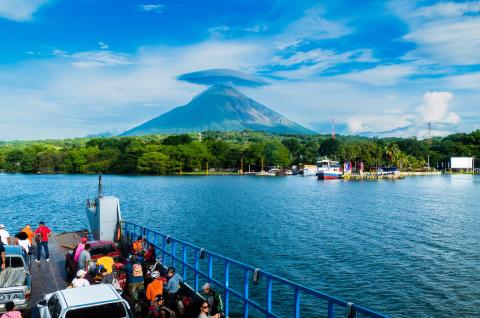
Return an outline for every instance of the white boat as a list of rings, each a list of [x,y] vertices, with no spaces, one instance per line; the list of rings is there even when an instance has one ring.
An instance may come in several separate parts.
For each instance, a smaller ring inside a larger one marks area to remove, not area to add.
[[[324,180],[331,179],[337,179],[342,178],[343,174],[343,172],[339,163],[340,162],[330,160],[328,159],[324,159],[322,160],[317,162],[317,171],[316,176],[320,179]]]

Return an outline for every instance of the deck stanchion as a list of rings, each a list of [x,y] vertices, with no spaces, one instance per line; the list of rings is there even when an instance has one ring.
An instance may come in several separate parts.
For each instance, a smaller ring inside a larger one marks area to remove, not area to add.
[[[195,292],[198,292],[199,272],[198,274],[199,262],[199,257],[198,255],[199,251],[197,250],[195,250],[195,260],[194,269],[195,267],[194,284]]]
[[[164,236],[162,236],[162,264],[165,265],[165,261],[166,249],[166,237]]]
[[[300,311],[301,297],[300,290],[297,288],[295,288],[294,297],[294,305],[295,309],[294,316],[296,318],[300,318]]]
[[[175,267],[176,263],[176,240],[173,240],[172,245],[171,252],[172,262],[172,266]]]
[[[266,316],[267,318],[271,316],[270,315],[272,310],[272,278],[270,277],[268,277],[267,282],[267,289],[266,310],[267,308]]]
[[[244,287],[243,294],[244,298],[243,305],[243,314],[244,318],[248,318],[248,312],[249,306],[248,308],[249,290],[249,270],[247,269],[245,269],[244,274]]]
[[[184,280],[186,280],[187,272],[187,246],[184,244],[182,244],[182,251],[183,269],[183,276]]]
[[[334,303],[330,301],[329,300],[328,307],[328,318],[335,318],[335,314]]]
[[[133,223],[124,222],[124,236],[132,242],[138,236],[143,234],[148,241],[153,240],[154,245],[161,253],[161,260],[163,265],[167,265],[167,258],[171,256],[173,266],[182,264],[182,272],[185,282],[191,285],[196,293],[199,289],[200,277],[224,290],[224,298],[225,302],[224,309],[225,315],[229,316],[230,304],[230,296],[241,302],[243,306],[243,317],[248,318],[250,309],[254,308],[268,317],[279,317],[285,313],[282,309],[280,312],[273,312],[272,303],[273,297],[273,284],[278,285],[283,290],[294,291],[294,299],[287,302],[290,309],[293,305],[295,318],[301,317],[301,299],[302,295],[312,296],[325,302],[328,306],[328,318],[336,318],[335,310],[346,310],[350,318],[360,316],[374,318],[387,318],[389,317],[366,308],[349,303],[343,300],[298,284],[278,276],[263,272],[253,267],[218,254],[208,251],[184,241],[176,239]],[[253,274],[253,284],[257,286],[260,279],[266,279],[266,303],[260,303],[249,297],[250,275],[251,271]],[[243,288],[237,289],[230,286],[230,266],[238,268],[243,272]],[[214,275],[220,275],[221,269],[214,270],[214,259],[224,263],[224,280]],[[208,256],[208,272],[200,271],[200,261]],[[188,253],[190,248],[194,254],[194,264],[189,263]],[[177,258],[176,252],[177,244],[181,244],[182,256]],[[188,269],[193,270],[194,278],[187,279]],[[318,308],[314,311],[319,312],[324,309]],[[166,247],[172,243],[171,249]],[[160,246],[160,236],[162,241]]]
[[[229,278],[230,264],[226,259],[225,264],[224,275],[225,297],[225,316],[228,317],[229,315],[229,298],[230,294],[229,289]]]
[[[209,255],[208,258],[208,281],[211,285],[211,281],[213,273],[213,259],[211,255]]]

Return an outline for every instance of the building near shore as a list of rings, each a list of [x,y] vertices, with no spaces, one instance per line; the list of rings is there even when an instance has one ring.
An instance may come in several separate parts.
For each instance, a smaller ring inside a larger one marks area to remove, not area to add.
[[[469,172],[473,171],[474,167],[474,158],[472,157],[451,157],[450,163],[450,167],[452,171],[465,171]]]

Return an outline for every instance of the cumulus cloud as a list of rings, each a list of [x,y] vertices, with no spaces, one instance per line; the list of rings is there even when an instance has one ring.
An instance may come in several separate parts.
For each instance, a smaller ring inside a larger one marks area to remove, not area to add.
[[[402,111],[394,108],[390,112],[387,108],[382,114],[373,114],[369,116],[352,116],[347,121],[350,132],[355,133],[367,133],[383,137],[387,136],[406,137],[415,136],[419,138],[429,138],[433,136],[444,136],[456,131],[461,119],[457,113],[450,111],[450,104],[454,96],[452,92],[436,91],[431,92],[427,91],[423,96],[422,102],[412,113],[407,110]]]
[[[428,123],[433,123],[458,124],[460,121],[460,116],[454,112],[449,111],[449,105],[454,96],[452,92],[426,92],[423,97],[423,102],[417,109],[417,111],[420,116],[420,121]]]
[[[37,10],[40,6],[48,2],[48,0],[0,0],[0,17],[12,20],[19,21],[27,21],[31,19],[33,15]]]
[[[188,73],[179,76],[178,79],[184,81],[197,84],[209,85],[220,84],[227,84],[241,86],[256,87],[266,85],[265,81],[250,74],[244,73],[239,71],[227,69],[209,69],[211,70],[206,70]]]

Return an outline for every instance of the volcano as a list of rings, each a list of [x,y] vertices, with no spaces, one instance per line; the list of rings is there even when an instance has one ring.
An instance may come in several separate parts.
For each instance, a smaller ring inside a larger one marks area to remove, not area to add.
[[[238,131],[247,130],[286,134],[314,134],[315,132],[294,122],[265,106],[246,96],[234,88],[224,84],[216,84],[195,97],[186,105],[177,107],[122,134],[125,136],[155,134],[172,134],[211,131]]]

